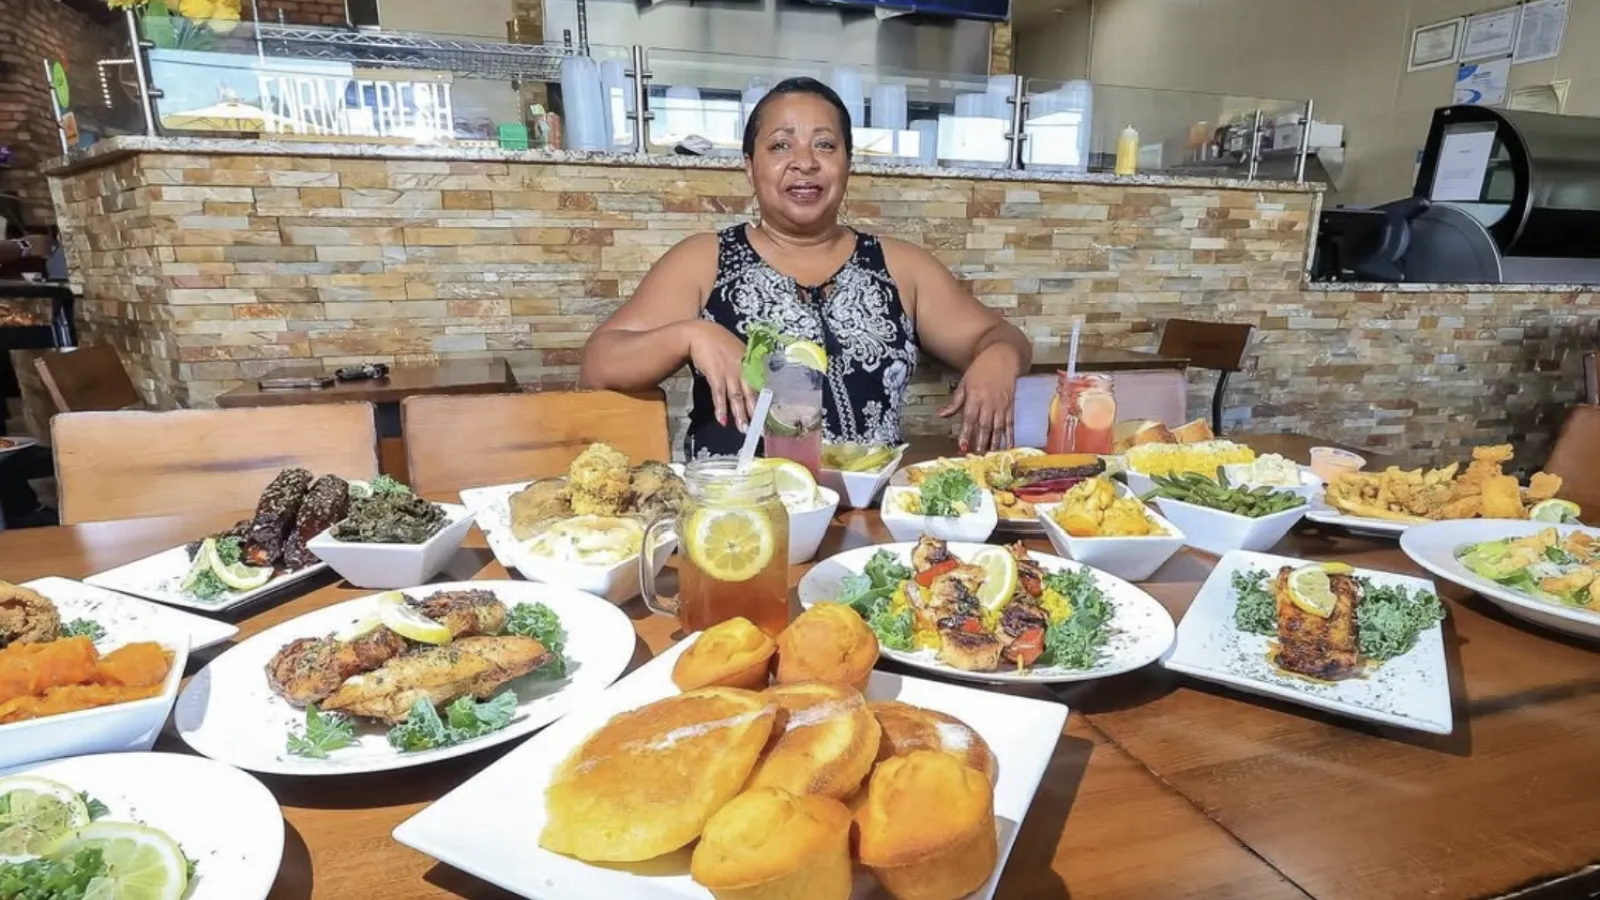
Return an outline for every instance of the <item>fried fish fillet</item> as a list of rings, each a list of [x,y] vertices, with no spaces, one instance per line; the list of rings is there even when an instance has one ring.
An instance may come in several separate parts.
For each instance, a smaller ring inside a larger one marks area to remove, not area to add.
[[[1285,670],[1326,680],[1334,680],[1354,674],[1360,668],[1356,611],[1361,597],[1359,585],[1350,575],[1330,574],[1328,579],[1337,601],[1329,617],[1324,619],[1304,611],[1292,601],[1289,588],[1290,567],[1282,567],[1274,583],[1279,645],[1277,664]]]
[[[497,633],[504,627],[508,613],[506,607],[493,592],[485,590],[440,591],[421,600],[409,601],[410,605],[429,618],[446,625],[456,638]]]
[[[534,482],[524,489],[512,495],[509,500],[512,535],[519,541],[525,541],[535,536],[553,521],[573,516],[573,509],[566,481],[558,479],[547,479]]]
[[[548,650],[536,639],[516,636],[466,638],[397,656],[375,671],[349,678],[323,705],[323,709],[395,723],[403,721],[419,698],[441,707],[467,694],[485,700],[504,684],[539,667],[552,657]]]
[[[28,588],[0,580],[0,649],[11,643],[41,643],[55,640],[59,636],[60,618],[54,603],[39,593]]]
[[[569,487],[573,512],[578,515],[618,516],[624,513],[631,503],[632,493],[632,467],[627,457],[615,448],[605,443],[593,443],[574,460],[569,469]]]

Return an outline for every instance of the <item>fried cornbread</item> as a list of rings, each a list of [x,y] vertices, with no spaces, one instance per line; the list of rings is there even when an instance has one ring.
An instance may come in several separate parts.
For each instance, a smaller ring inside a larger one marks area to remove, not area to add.
[[[877,756],[878,761],[907,755],[919,750],[929,750],[942,752],[983,773],[993,785],[996,779],[998,770],[994,755],[982,737],[962,721],[944,713],[894,701],[881,701],[868,704],[882,730]]]
[[[691,860],[690,875],[719,900],[847,900],[852,890],[852,864],[850,852],[851,819],[848,810],[836,800],[816,795],[800,796],[778,788],[756,787],[737,796],[709,819]]]
[[[813,681],[848,685],[863,692],[879,655],[879,644],[875,635],[856,611],[844,604],[821,603],[802,613],[777,637],[778,657],[776,680],[779,684]]]
[[[688,650],[680,655],[673,668],[672,680],[679,689],[687,691],[709,686],[721,686],[760,691],[768,685],[772,657],[776,650],[776,643],[746,618],[735,617],[705,630]]]
[[[760,696],[778,704],[779,713],[766,749],[750,778],[749,787],[776,787],[795,794],[817,794],[843,800],[856,793],[875,763],[878,753],[881,729],[861,694],[852,687],[816,682],[807,682],[771,687]]]
[[[879,763],[869,780],[866,799],[854,817],[859,830],[859,859],[897,900],[959,900],[977,889],[989,878],[998,858],[991,784],[983,773],[940,751],[920,750]]]
[[[772,732],[778,706],[773,701],[747,691],[714,686],[678,695],[615,716],[580,744],[556,770],[546,793],[548,820],[539,841],[542,848],[588,861],[631,862],[647,860],[682,847],[698,837],[710,817],[737,794],[747,780]]]

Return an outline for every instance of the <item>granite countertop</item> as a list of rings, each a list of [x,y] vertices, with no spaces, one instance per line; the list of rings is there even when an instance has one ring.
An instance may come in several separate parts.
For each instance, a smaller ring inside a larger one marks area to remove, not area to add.
[[[101,140],[86,150],[49,161],[40,168],[46,174],[59,176],[104,165],[135,154],[149,153],[351,158],[361,159],[570,164],[606,166],[728,170],[743,170],[745,161],[737,157],[667,155],[551,150],[506,150],[493,148],[216,138],[121,136]],[[964,168],[856,162],[851,168],[851,174],[1019,182],[1050,182],[1309,193],[1324,191],[1322,183],[1230,179],[1152,174],[1127,176],[1032,169]]]
[[[1433,283],[1325,282],[1308,282],[1303,285],[1306,290],[1336,293],[1571,293],[1582,293],[1600,291],[1600,285],[1590,284],[1529,284],[1523,283],[1501,284]]]

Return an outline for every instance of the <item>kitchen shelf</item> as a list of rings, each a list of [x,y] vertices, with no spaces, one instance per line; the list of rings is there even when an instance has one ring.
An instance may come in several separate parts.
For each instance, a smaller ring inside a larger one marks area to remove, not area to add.
[[[260,23],[258,39],[271,56],[338,61],[368,67],[428,68],[448,71],[459,77],[507,81],[558,81],[561,58],[577,51],[555,45],[515,44],[389,31],[361,31]]]

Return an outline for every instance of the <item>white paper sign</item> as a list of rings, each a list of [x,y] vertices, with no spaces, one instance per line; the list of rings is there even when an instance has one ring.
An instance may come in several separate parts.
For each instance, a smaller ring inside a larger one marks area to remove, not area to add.
[[[1466,61],[1507,55],[1513,52],[1519,17],[1519,8],[1515,6],[1468,17],[1460,60]]]
[[[1497,105],[1503,102],[1506,95],[1511,67],[1511,58],[1505,57],[1499,59],[1461,65],[1458,69],[1453,102],[1459,105]]]
[[[1495,139],[1495,130],[1446,133],[1443,139],[1429,198],[1436,201],[1477,202],[1481,196]]]
[[[1514,58],[1515,63],[1526,63],[1557,57],[1561,50],[1568,14],[1569,0],[1531,0],[1522,7]]]

